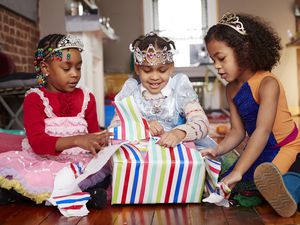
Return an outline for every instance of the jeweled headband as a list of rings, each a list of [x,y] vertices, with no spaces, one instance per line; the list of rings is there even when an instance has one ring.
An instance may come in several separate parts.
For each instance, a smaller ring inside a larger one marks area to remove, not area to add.
[[[47,60],[49,58],[53,60],[54,59],[61,61],[62,59],[62,50],[66,49],[70,49],[74,48],[79,50],[80,52],[83,51],[83,47],[84,47],[83,43],[80,38],[70,34],[67,34],[59,41],[56,48],[52,49],[53,48],[44,49],[39,47],[35,53],[35,59],[34,63],[35,69],[37,73],[40,73],[41,71],[40,63],[43,61]],[[67,60],[69,60],[71,56],[70,52],[68,51],[66,55]]]
[[[62,50],[67,49],[75,48],[79,50],[80,52],[83,51],[83,47],[84,47],[83,43],[80,38],[70,34],[68,34],[62,38],[58,43],[56,48],[52,49],[53,48],[47,48],[48,52],[42,48],[37,49],[36,54],[35,52],[35,57],[37,61],[45,60],[49,58],[54,59],[52,58],[56,58],[60,60],[62,59]],[[68,61],[70,58],[70,54],[68,51],[67,56]],[[45,53],[46,51],[46,55]]]
[[[168,49],[166,45],[161,51],[161,49],[157,49],[152,45],[154,44],[149,44],[146,50],[140,50],[139,47],[134,46],[130,44],[129,48],[132,53],[133,51],[134,60],[135,64],[142,65],[151,65],[151,66],[160,64],[164,64],[173,63],[174,61],[173,62],[174,49],[172,45],[170,45],[170,49]],[[155,33],[150,33],[146,35],[146,37],[154,34]],[[169,41],[166,42],[169,43]]]
[[[247,35],[247,33],[242,22],[240,20],[239,22],[239,17],[232,13],[228,12],[224,14],[221,19],[218,23],[219,24],[225,25],[230,27],[237,31],[239,33],[243,35]]]

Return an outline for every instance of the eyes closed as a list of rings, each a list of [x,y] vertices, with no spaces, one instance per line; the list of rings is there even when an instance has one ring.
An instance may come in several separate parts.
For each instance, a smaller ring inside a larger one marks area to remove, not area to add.
[[[73,65],[77,71],[81,71],[81,67],[82,63],[81,62],[76,65],[74,65],[71,63],[64,63],[64,62],[61,64],[61,68],[66,72],[67,72],[72,69]]]
[[[216,60],[220,62],[223,62],[224,61],[226,57],[224,56],[220,56],[216,57],[216,59],[212,58],[211,58],[214,63],[216,62]]]
[[[163,66],[156,68],[151,67],[153,66],[142,66],[141,68],[145,73],[149,73],[154,71],[156,70],[161,73],[164,73],[168,71],[169,67],[167,66]]]

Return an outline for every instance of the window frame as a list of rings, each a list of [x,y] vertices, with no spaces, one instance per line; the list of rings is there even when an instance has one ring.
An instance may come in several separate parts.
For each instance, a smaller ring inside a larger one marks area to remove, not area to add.
[[[144,34],[149,33],[149,32],[154,30],[154,21],[153,17],[154,13],[153,0],[143,0],[143,12],[144,30]],[[207,0],[206,3],[207,12],[202,12],[207,14],[207,19],[206,24],[208,29],[212,25],[216,24],[217,20],[217,0]],[[192,66],[188,66],[186,67],[177,67],[178,70],[182,71],[186,70],[185,69],[189,71],[193,74],[199,74],[199,67]]]

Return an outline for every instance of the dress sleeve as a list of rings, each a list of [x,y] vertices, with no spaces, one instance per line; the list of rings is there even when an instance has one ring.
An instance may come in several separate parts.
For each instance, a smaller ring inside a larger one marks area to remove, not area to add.
[[[176,93],[177,105],[179,111],[183,114],[186,119],[186,123],[175,127],[176,128],[182,130],[186,132],[186,136],[183,141],[189,141],[199,139],[206,137],[208,133],[209,123],[208,119],[205,113],[198,100],[198,96],[194,90],[192,85],[187,75],[183,74],[178,74],[173,78],[174,86],[173,86]]]
[[[175,90],[176,96],[176,103],[177,107],[180,112],[183,112],[187,104],[191,102],[198,101],[199,103],[198,96],[194,90],[192,84],[189,79],[187,75],[183,74],[178,74],[172,78],[172,88],[174,92]]]
[[[88,126],[88,132],[90,133],[99,132],[100,130],[99,124],[97,116],[96,104],[95,97],[92,93],[89,93],[90,97],[90,100],[88,104],[87,108],[85,112],[85,118],[87,122]],[[103,113],[103,111],[100,111],[100,113]]]
[[[52,155],[56,155],[60,154],[55,151],[55,147],[58,137],[54,137],[50,136],[45,133],[45,125],[44,120],[46,116],[44,112],[44,106],[39,96],[35,93],[31,93],[25,97],[24,102],[23,108],[24,116],[24,125],[29,143],[35,153],[43,155],[47,154]]]
[[[136,92],[140,90],[138,90],[138,87],[139,89],[137,80],[133,79],[134,78],[129,78],[124,84],[120,92],[116,95],[114,100],[116,101],[120,101],[125,98],[132,95]]]
[[[178,126],[174,128],[176,128],[182,130],[186,132],[186,136],[183,141],[192,141],[197,139],[201,139],[207,136],[208,135],[209,127],[209,122],[207,117],[204,111],[200,105],[197,101],[195,101],[187,104],[184,109],[184,113],[186,118],[186,123]]]

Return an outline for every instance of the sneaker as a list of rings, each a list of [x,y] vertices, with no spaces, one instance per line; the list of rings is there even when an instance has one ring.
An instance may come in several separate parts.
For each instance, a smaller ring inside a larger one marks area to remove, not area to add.
[[[88,201],[87,206],[89,208],[101,209],[106,207],[107,205],[107,194],[105,189],[97,187],[98,188],[96,188],[87,189],[87,192],[89,192],[91,196],[91,199]]]
[[[297,210],[297,204],[292,196],[286,187],[282,178],[282,175],[275,165],[271,163],[263,163],[257,167],[254,174],[254,180],[256,185],[258,189],[262,195],[279,215],[283,217],[289,217],[293,215]]]

